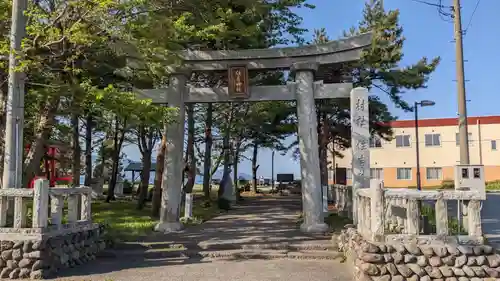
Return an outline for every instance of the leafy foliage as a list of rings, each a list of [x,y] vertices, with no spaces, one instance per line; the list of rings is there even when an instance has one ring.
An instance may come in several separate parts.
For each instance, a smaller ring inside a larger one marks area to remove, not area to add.
[[[380,89],[388,95],[395,105],[405,110],[412,110],[408,103],[401,98],[405,90],[425,88],[431,73],[433,73],[440,61],[439,57],[430,60],[424,57],[417,62],[407,67],[401,67],[400,64],[403,57],[403,47],[405,40],[403,33],[403,29],[399,23],[399,10],[385,11],[380,1],[373,6],[366,4],[364,11],[364,16],[358,27],[353,27],[348,31],[344,32],[345,37],[368,32],[372,32],[373,36],[373,42],[371,47],[365,50],[360,61],[352,64],[350,73],[356,86],[360,86],[370,88],[374,87]]]

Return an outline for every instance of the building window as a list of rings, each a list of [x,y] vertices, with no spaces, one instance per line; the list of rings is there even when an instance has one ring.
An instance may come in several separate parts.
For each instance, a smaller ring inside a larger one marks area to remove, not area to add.
[[[411,174],[412,170],[411,168],[397,168],[397,179],[400,180],[411,180],[412,176]]]
[[[470,147],[473,143],[472,138],[472,133],[468,133],[468,139],[469,145]],[[460,142],[459,133],[456,133],[456,145],[459,146],[460,144]]]
[[[442,178],[442,168],[430,167],[432,168],[426,168],[426,176],[428,180],[441,180]]]
[[[497,144],[496,140],[491,140],[491,150],[496,151],[497,149]]]
[[[440,146],[440,134],[425,134],[425,146]]]
[[[352,169],[348,168],[347,170],[346,168],[346,179],[352,179]]]
[[[410,135],[396,135],[396,147],[410,147]]]
[[[382,143],[380,137],[376,136],[372,136],[370,139],[370,148],[380,148],[382,147]]]
[[[370,179],[374,179],[383,180],[383,169],[381,168],[371,168],[370,171]]]

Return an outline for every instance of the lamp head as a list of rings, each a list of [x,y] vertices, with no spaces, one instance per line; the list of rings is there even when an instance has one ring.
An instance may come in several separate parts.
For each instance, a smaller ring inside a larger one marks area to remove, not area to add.
[[[418,104],[423,107],[428,106],[434,106],[435,104],[435,102],[430,100],[423,100],[418,103]]]

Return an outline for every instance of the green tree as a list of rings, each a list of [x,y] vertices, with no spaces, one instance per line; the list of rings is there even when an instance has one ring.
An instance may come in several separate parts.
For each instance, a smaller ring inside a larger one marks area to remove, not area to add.
[[[412,90],[425,88],[430,75],[434,72],[440,61],[439,57],[428,60],[425,56],[415,63],[408,66],[402,67],[401,63],[403,56],[403,48],[405,40],[402,27],[399,23],[399,10],[395,10],[385,11],[381,2],[379,1],[373,6],[366,4],[363,14],[363,18],[358,27],[354,27],[345,33],[345,37],[368,32],[372,32],[373,36],[373,43],[371,47],[365,50],[360,60],[352,65],[349,69],[349,73],[353,78],[354,86],[361,86],[371,88],[377,88],[387,94],[396,106],[406,110],[412,111],[411,106],[403,99],[402,94],[407,90]]]
[[[381,3],[377,2],[374,6],[366,5],[363,14],[363,18],[358,27],[354,27],[343,33],[345,37],[371,32],[373,36],[373,44],[363,52],[360,60],[347,65],[343,72],[344,76],[350,78],[356,87],[361,86],[369,89],[376,88],[387,94],[393,103],[404,110],[413,110],[402,97],[405,90],[413,90],[426,87],[426,83],[433,72],[439,64],[440,58],[435,58],[429,61],[425,56],[416,63],[406,67],[401,66],[404,41],[403,30],[399,23],[399,11],[385,11]],[[341,150],[350,147],[350,125],[349,102],[337,100],[323,100],[317,102],[318,124],[322,178],[322,183],[326,184],[328,180],[327,171],[327,144],[333,143],[330,152],[342,157]],[[369,99],[370,105],[370,134],[387,139],[392,138],[392,129],[384,125],[396,118],[389,112],[387,106],[375,95],[370,95]],[[314,43],[320,44],[329,41],[325,29],[317,29],[314,35]],[[340,81],[326,81],[327,82],[342,82]],[[343,75],[337,75],[337,79]]]

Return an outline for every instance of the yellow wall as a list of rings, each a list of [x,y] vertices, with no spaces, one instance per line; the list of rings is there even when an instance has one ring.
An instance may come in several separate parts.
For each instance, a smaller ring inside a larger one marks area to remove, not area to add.
[[[457,126],[439,126],[435,127],[423,127],[419,128],[420,160],[422,187],[438,186],[444,180],[453,180],[454,166],[459,163],[459,148],[456,144],[455,135],[458,131]],[[395,139],[391,141],[386,141],[382,140],[382,148],[370,148],[370,164],[371,168],[382,168],[384,172],[384,181],[386,186],[391,187],[401,187],[416,186],[416,173],[415,128],[393,128],[394,136],[399,135],[410,135],[411,147],[401,147],[397,148]],[[469,132],[472,136],[469,141],[470,159],[470,164],[483,164],[485,167],[485,175],[486,181],[500,180],[500,124],[490,124],[480,125],[480,129],[476,124],[469,124]],[[351,151],[349,149],[342,152],[344,156],[343,158],[336,157],[334,162],[330,157],[329,162],[344,168],[350,168],[351,164]],[[428,180],[426,176],[426,167],[437,167],[442,168],[442,180]],[[441,142],[439,146],[425,147],[425,135],[431,133],[439,133]],[[396,174],[397,168],[412,168],[412,180],[397,180]],[[497,144],[497,150],[492,150],[491,144],[491,140],[496,140]],[[479,152],[481,147],[482,153]]]

